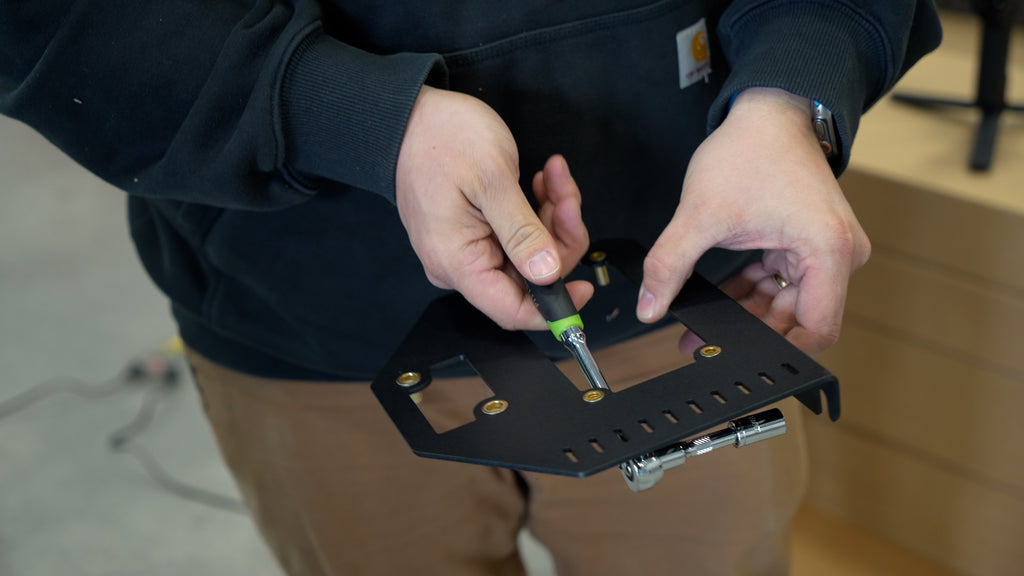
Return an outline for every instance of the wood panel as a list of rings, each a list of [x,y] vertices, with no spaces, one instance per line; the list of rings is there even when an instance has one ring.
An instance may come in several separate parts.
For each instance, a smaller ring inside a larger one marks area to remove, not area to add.
[[[912,457],[870,437],[865,438],[842,424],[831,424],[813,417],[807,421],[810,449],[813,455],[808,505],[878,535],[927,559],[969,576],[1018,576],[1024,562],[1024,500],[977,483],[963,476]]]
[[[845,194],[877,251],[883,250],[905,255],[936,266],[950,269],[1020,294],[1024,294],[1024,228],[1024,208],[1009,210],[975,202],[968,196],[936,192],[928,178],[922,178],[915,182],[896,180],[879,174],[855,162],[840,181]],[[1005,196],[1018,197],[1024,205],[1024,158],[1003,170],[1016,180],[1016,186],[1006,185]],[[865,129],[869,134],[874,124],[865,117]],[[1024,137],[1019,148],[1024,151]]]
[[[1024,296],[949,270],[936,268],[916,260],[901,257],[879,250],[865,268],[852,279],[847,304],[848,315],[865,323],[871,323],[888,332],[953,355],[1024,382]],[[1024,218],[1019,225],[1024,230]]]
[[[821,360],[840,377],[845,415],[837,425],[820,418],[807,418],[811,467],[809,506],[963,575],[1020,575],[1024,561],[1024,425],[1016,413],[1024,400],[1024,114],[1003,115],[992,170],[980,174],[966,169],[978,119],[977,110],[916,109],[885,97],[863,119],[849,170],[840,183],[875,247],[872,260],[851,282],[843,337]],[[943,46],[912,69],[896,90],[971,99],[977,72],[978,23],[968,16],[945,13]],[[1024,30],[1018,29],[1011,45],[1008,97],[1024,102]],[[912,574],[911,568],[898,568],[887,573]],[[825,564],[819,573],[840,573]]]
[[[872,533],[853,526],[847,522],[825,515],[812,508],[805,506],[798,513],[794,521],[792,540],[792,555],[791,576],[955,576],[955,574],[937,563],[931,562]]]
[[[843,409],[840,424],[858,431],[859,435],[890,446],[907,457],[949,471],[1024,499],[1024,420],[1018,415],[1024,403],[1024,384],[965,361],[960,357],[921,347],[876,331],[849,320],[840,345],[821,359],[840,378]]]

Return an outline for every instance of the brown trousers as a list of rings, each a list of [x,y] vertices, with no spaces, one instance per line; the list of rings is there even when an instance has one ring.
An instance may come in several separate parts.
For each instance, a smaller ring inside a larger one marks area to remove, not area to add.
[[[741,449],[727,449],[694,459],[671,471],[652,490],[633,494],[615,469],[584,479],[528,473],[422,458],[413,454],[365,384],[268,380],[238,373],[190,352],[189,356],[219,447],[264,538],[290,576],[385,575],[523,575],[516,544],[518,531],[525,527],[552,552],[559,576],[659,574],[722,575],[788,573],[788,527],[806,487],[807,468],[800,407],[790,399],[783,407],[790,429],[784,436]],[[684,363],[675,346],[681,329],[667,328],[598,352],[597,359],[610,382],[637,382],[672,369]]]

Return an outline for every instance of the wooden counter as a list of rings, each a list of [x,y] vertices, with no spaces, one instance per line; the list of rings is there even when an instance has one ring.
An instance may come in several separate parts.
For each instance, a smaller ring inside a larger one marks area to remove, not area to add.
[[[844,405],[842,421],[834,425],[823,418],[808,418],[812,471],[808,507],[878,536],[957,573],[983,576],[1024,574],[1024,228],[1024,114],[1008,112],[1003,117],[990,172],[972,173],[967,166],[979,112],[972,109],[929,109],[913,107],[885,99],[864,117],[843,187],[874,247],[871,261],[851,282],[843,335],[837,345],[819,359],[840,378]],[[975,88],[980,27],[970,16],[946,13],[944,45],[914,68],[896,90],[970,100]],[[1017,29],[1011,47],[1008,100],[1024,103],[1024,32]]]

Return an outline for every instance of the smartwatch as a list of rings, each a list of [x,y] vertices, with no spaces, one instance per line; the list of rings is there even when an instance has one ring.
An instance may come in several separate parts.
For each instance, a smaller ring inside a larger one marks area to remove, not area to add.
[[[835,125],[832,114],[829,109],[817,101],[811,101],[811,115],[816,136],[821,147],[826,157],[831,158],[837,154],[837,145]]]

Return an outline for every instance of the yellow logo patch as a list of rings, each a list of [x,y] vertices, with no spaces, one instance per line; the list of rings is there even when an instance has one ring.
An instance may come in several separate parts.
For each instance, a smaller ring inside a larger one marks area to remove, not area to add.
[[[705,20],[703,18],[691,26],[678,32],[676,36],[679,70],[679,83],[681,90],[701,80],[707,82],[711,73],[710,50]]]

